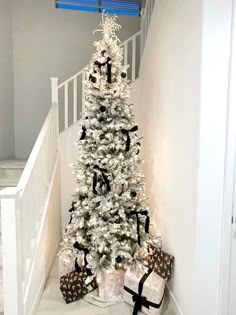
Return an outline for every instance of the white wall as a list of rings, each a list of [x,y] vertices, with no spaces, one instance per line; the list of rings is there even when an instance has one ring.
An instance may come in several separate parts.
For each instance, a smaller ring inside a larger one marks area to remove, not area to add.
[[[147,194],[150,199],[150,208],[153,213],[153,218],[156,230],[162,234],[164,248],[176,257],[175,272],[171,286],[174,295],[184,315],[191,315],[195,247],[196,227],[197,174],[198,160],[198,139],[199,117],[200,88],[201,10],[201,2],[193,0],[159,0],[156,4],[153,14],[142,62],[140,74],[140,101],[137,105],[136,112],[139,112],[138,117],[142,117],[139,133],[144,135],[143,148],[145,162],[144,166],[147,184]]]
[[[229,0],[205,0],[203,7],[202,45],[201,49],[202,53],[201,72],[201,100],[200,104],[199,147],[198,193],[197,206],[195,263],[194,284],[194,295],[199,297],[193,300],[193,315],[197,315],[204,309],[204,314],[212,314],[223,315],[220,309],[221,290],[220,286],[225,284],[220,282],[222,258],[222,232],[223,228],[222,224],[224,217],[223,207],[224,197],[225,165],[226,131],[227,127],[228,95],[229,69],[231,38],[231,29],[232,7],[233,1]]]
[[[10,1],[6,0],[1,0],[0,3],[0,160],[14,157],[15,150],[14,145],[14,114],[13,83],[13,68],[12,63],[13,59],[12,46],[11,18]]]
[[[147,190],[156,227],[162,233],[165,249],[176,256],[174,277],[170,284],[170,288],[179,309],[184,315],[206,314],[223,315],[219,311],[219,290],[223,194],[227,101],[230,42],[231,0],[205,0],[201,1],[189,0],[160,0],[156,3],[141,66],[139,100],[136,105],[137,117],[140,123],[140,131],[144,135],[143,150],[145,161],[145,173],[148,185]]]
[[[14,74],[15,112],[16,121],[15,130],[16,152],[16,157],[27,157],[29,154],[50,106],[50,76],[58,76],[62,81],[83,68],[89,61],[94,50],[93,44],[94,40],[99,38],[99,34],[93,36],[93,30],[97,28],[102,15],[93,13],[55,9],[55,2],[47,0],[34,1],[30,0],[13,0],[13,20]],[[138,17],[132,17],[120,16],[119,21],[123,27],[119,34],[122,41],[139,30],[140,20]]]

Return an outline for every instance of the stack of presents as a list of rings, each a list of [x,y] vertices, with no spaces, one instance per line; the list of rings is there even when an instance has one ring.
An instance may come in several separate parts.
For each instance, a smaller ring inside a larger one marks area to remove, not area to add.
[[[101,273],[97,279],[91,277],[91,273],[90,269],[86,268],[87,263],[86,258],[87,251],[84,251],[83,258],[84,262],[73,261],[65,263],[60,255],[59,260],[60,288],[66,303],[70,303],[86,297],[92,291],[98,289],[98,300],[106,302],[114,301],[114,297],[120,298],[120,300],[133,306],[133,315],[136,315],[140,312],[150,315],[160,315],[162,310],[165,294],[166,281],[170,280],[174,261],[174,257],[163,251],[161,247],[161,241],[159,238],[158,242],[150,242],[147,256],[142,266],[137,267],[133,270],[124,271],[120,270],[111,273],[107,272]]]

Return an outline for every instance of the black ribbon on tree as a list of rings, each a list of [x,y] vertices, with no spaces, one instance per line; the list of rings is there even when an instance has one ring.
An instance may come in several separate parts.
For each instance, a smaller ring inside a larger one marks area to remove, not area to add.
[[[84,140],[86,136],[86,127],[84,126],[82,126],[82,133],[80,139],[80,140]]]
[[[94,171],[93,182],[93,193],[97,195],[96,186],[98,182],[98,176],[96,170],[99,170],[101,172],[102,176],[102,178],[106,186],[107,190],[107,191],[111,191],[110,183],[109,182],[107,175],[104,173],[107,173],[107,169],[101,168],[97,165],[94,166],[95,173]]]
[[[148,211],[146,210],[142,211],[138,211],[134,210],[130,212],[130,215],[136,215],[137,222],[137,226],[138,242],[139,246],[141,246],[141,242],[140,229],[140,220],[139,215],[143,215],[146,216],[145,225],[145,232],[148,233],[149,233],[149,229],[150,219],[148,215]]]
[[[75,206],[76,202],[74,200],[71,205],[72,206],[70,210],[69,208],[69,212],[71,212],[75,211]]]
[[[74,200],[71,205],[72,206],[69,210],[69,212],[74,212],[75,210],[75,206],[76,202]],[[70,218],[70,220],[68,224],[71,224],[73,216],[71,213]]]
[[[80,251],[84,251],[84,261],[87,274],[89,276],[93,275],[93,274],[90,269],[86,267],[88,264],[86,257],[89,252],[90,251],[86,248],[81,247],[78,242],[75,242],[72,246]],[[79,274],[82,270],[81,268],[78,264],[77,259],[76,257],[75,264],[75,269]]]
[[[132,298],[134,303],[133,315],[137,315],[138,313],[138,311],[142,311],[142,306],[143,306],[149,309],[150,306],[154,308],[160,308],[164,299],[164,293],[160,303],[154,303],[150,301],[149,302],[145,296],[142,296],[143,287],[144,283],[153,270],[149,269],[147,273],[144,274],[139,283],[138,289],[138,293],[137,293],[125,286],[124,285],[124,290],[131,294],[132,294],[133,297]]]
[[[132,128],[128,130],[124,129],[121,129],[121,132],[126,135],[127,135],[126,147],[126,151],[129,151],[130,147],[131,141],[130,137],[129,132],[134,132],[138,130],[138,126],[137,125]]]
[[[101,67],[107,65],[107,82],[109,83],[113,82],[111,80],[111,69],[112,65],[111,63],[111,59],[112,58],[108,57],[106,62],[102,63],[98,62],[100,61],[96,61],[95,60],[94,65],[98,66],[98,67],[101,71]]]

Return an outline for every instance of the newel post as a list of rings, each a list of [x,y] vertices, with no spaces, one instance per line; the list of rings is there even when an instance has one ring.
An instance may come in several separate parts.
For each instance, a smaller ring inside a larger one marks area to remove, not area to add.
[[[59,104],[58,103],[58,85],[59,79],[56,77],[52,77],[50,78],[51,82],[51,100],[52,104],[55,103]]]
[[[23,282],[22,249],[21,215],[20,198],[19,199],[20,192],[15,188],[5,188],[0,193],[1,215],[2,239],[2,251],[3,273],[3,284],[4,306],[4,314],[23,315],[24,310],[23,293]]]

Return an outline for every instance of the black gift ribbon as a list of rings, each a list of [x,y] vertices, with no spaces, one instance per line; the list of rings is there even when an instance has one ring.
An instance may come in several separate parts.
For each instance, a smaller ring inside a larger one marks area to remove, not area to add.
[[[101,68],[101,67],[106,65],[107,63],[107,82],[110,83],[111,83],[111,69],[112,65],[111,63],[111,59],[112,58],[108,57],[106,62],[102,63],[98,62],[100,61],[96,61],[93,63],[99,67],[100,70]]]
[[[138,126],[137,125],[128,130],[124,129],[121,129],[121,131],[122,133],[127,135],[126,147],[126,151],[129,151],[130,147],[131,140],[130,137],[129,132],[134,132],[138,130]]]
[[[125,286],[124,285],[124,290],[130,293],[133,297],[132,298],[134,303],[133,315],[137,315],[139,310],[140,311],[141,311],[143,306],[149,309],[150,306],[154,308],[160,308],[164,299],[164,293],[160,303],[154,303],[150,301],[148,301],[146,297],[142,296],[143,287],[144,283],[153,270],[149,269],[147,273],[144,274],[139,283],[138,289],[138,293],[137,293]]]
[[[80,139],[80,140],[84,140],[86,136],[86,127],[84,126],[82,126],[82,133]]]
[[[150,219],[148,215],[148,211],[146,210],[142,211],[138,211],[134,210],[130,212],[130,215],[136,215],[137,221],[137,226],[138,242],[139,246],[141,246],[141,242],[140,229],[140,221],[139,214],[142,215],[146,216],[145,225],[145,232],[148,233],[149,233],[149,229]]]
[[[101,172],[102,176],[103,179],[107,188],[107,191],[111,191],[111,189],[109,181],[106,174],[104,173],[107,173],[107,169],[101,168],[97,165],[95,165],[94,168],[94,170],[98,170]],[[97,172],[96,171],[94,172],[93,181],[93,193],[96,194],[97,194],[96,187],[98,180]]]
[[[73,244],[74,248],[78,249],[80,251],[84,251],[84,259],[86,271],[88,276],[92,276],[93,274],[90,269],[86,267],[88,264],[87,259],[86,257],[89,252],[90,251],[86,248],[81,247],[78,242],[76,242]],[[78,264],[77,259],[75,261],[75,268],[78,273],[80,273],[82,271]]]

